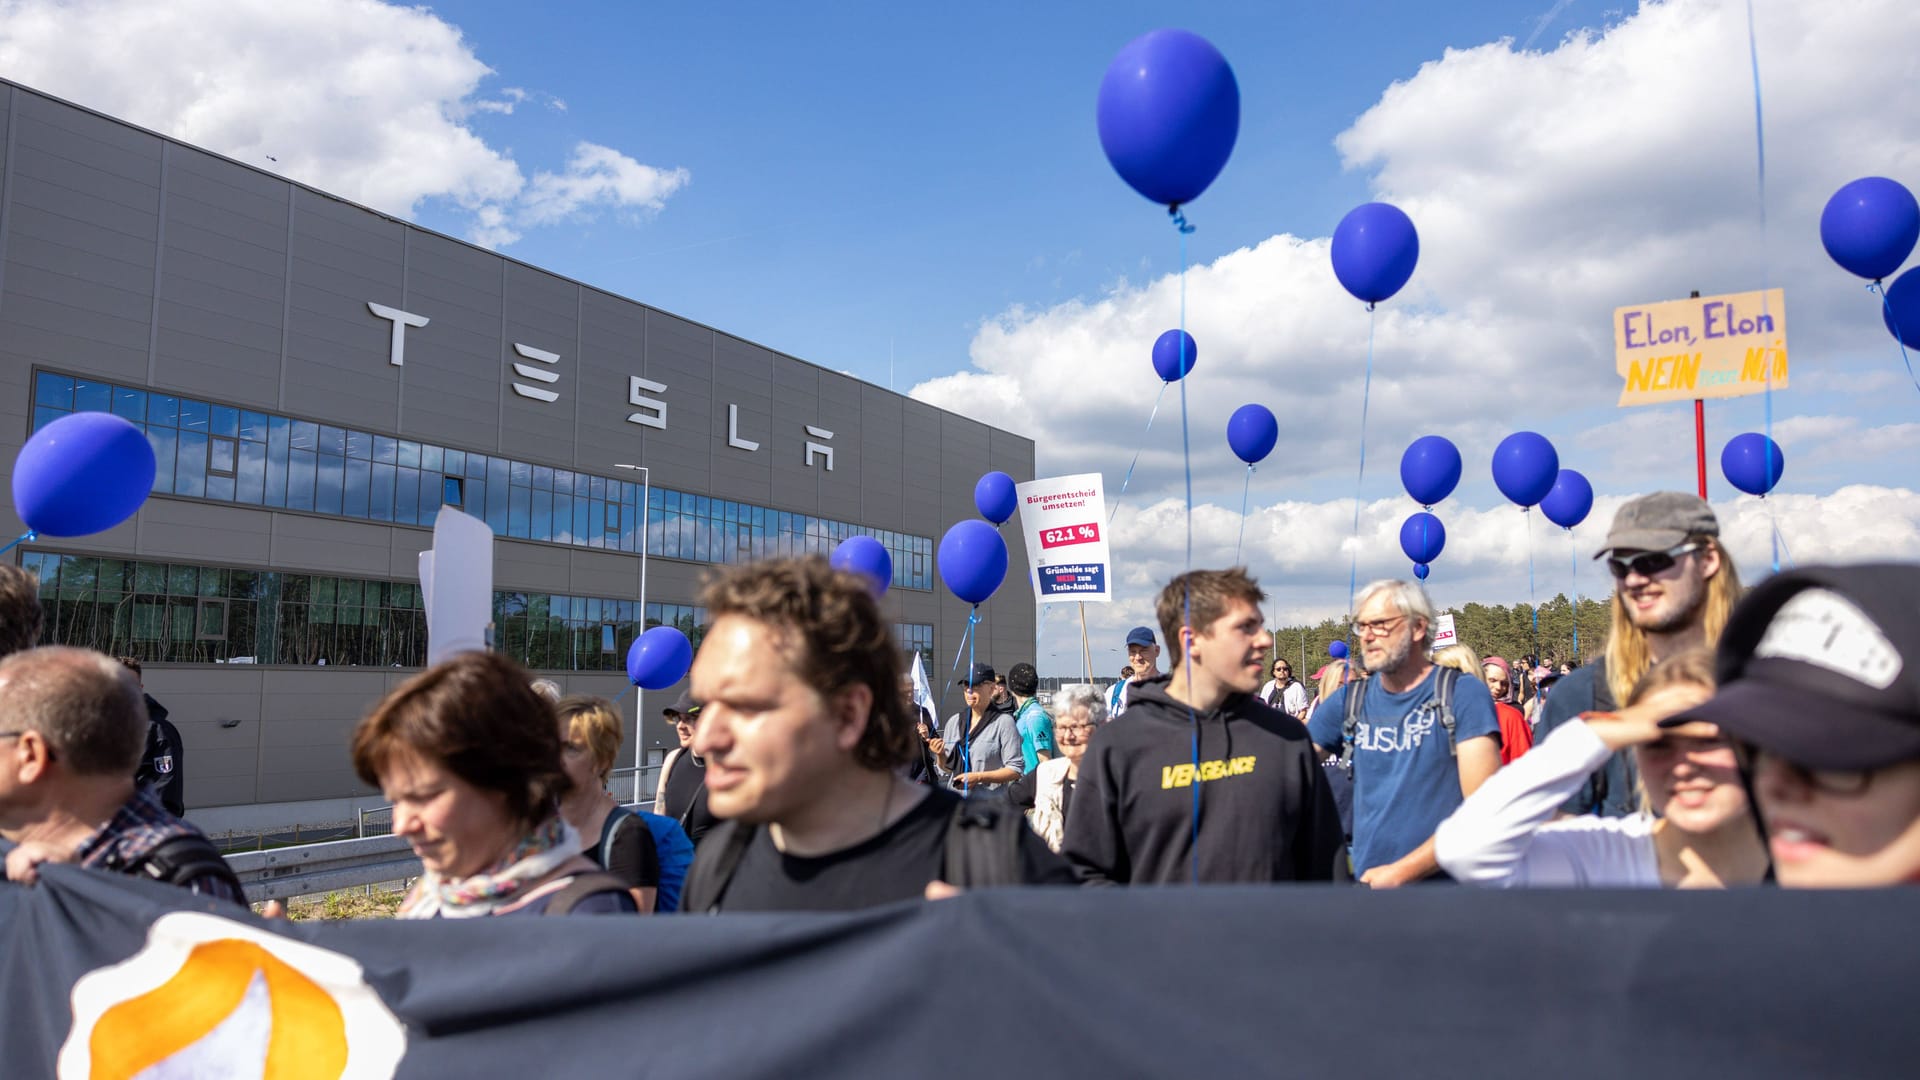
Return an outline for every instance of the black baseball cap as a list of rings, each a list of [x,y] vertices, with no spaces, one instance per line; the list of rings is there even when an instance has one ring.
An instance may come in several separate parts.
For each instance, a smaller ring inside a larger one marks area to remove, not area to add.
[[[964,686],[993,682],[996,677],[994,669],[986,663],[976,663],[971,667],[970,677],[963,677],[957,680],[955,685]]]
[[[700,710],[701,704],[693,700],[689,692],[683,692],[679,699],[672,705],[663,710],[664,716],[679,715],[690,717],[696,716]]]
[[[1842,770],[1872,770],[1920,758],[1920,564],[1874,564],[1843,567],[1811,567],[1779,574],[1756,587],[1734,609],[1719,642],[1715,663],[1719,691],[1708,701],[1662,723],[1670,727],[1692,720],[1712,722],[1732,737],[1806,767]]]

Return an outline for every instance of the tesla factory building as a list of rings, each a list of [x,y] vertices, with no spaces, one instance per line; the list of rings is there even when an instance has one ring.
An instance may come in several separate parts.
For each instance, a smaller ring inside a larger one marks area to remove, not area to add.
[[[569,692],[606,695],[638,722],[642,762],[655,763],[676,741],[659,715],[685,685],[636,699],[623,659],[638,632],[662,623],[701,635],[700,583],[712,565],[831,550],[857,533],[882,540],[896,569],[883,605],[908,656],[920,651],[939,694],[967,626],[967,608],[938,583],[934,551],[946,526],[974,515],[973,485],[989,469],[1032,478],[1032,441],[18,86],[0,81],[0,369],[6,380],[0,446],[9,465],[33,431],[75,411],[110,411],[144,428],[158,456],[153,494],[132,520],[99,535],[31,540],[7,555],[39,576],[47,642],[139,658],[147,687],[182,731],[188,810],[208,822],[317,819],[381,801],[353,775],[346,748],[357,718],[424,663],[427,642],[417,563],[442,505],[482,518],[494,532],[493,646]],[[1017,526],[1008,525],[1012,572],[978,626],[977,657],[1001,667],[1034,658],[1035,612]],[[25,531],[8,500],[0,526]],[[630,725],[621,765],[635,757]]]

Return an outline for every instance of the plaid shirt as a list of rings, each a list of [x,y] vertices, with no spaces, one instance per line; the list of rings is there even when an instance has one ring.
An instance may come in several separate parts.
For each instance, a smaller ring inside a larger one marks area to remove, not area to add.
[[[202,835],[194,826],[166,812],[152,788],[137,788],[133,797],[119,808],[104,827],[80,845],[75,857],[81,866],[139,876],[143,875],[142,865],[148,856],[163,844],[178,837]],[[195,894],[245,904],[244,896],[231,876],[212,872],[200,874],[178,884]]]

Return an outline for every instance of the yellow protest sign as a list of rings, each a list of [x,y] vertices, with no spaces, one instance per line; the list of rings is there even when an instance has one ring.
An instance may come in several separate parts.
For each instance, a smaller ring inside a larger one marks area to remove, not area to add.
[[[1635,406],[1693,399],[1724,398],[1764,392],[1770,383],[1776,391],[1789,385],[1784,290],[1774,289],[1620,307],[1613,312],[1617,371],[1624,383],[1618,406]]]

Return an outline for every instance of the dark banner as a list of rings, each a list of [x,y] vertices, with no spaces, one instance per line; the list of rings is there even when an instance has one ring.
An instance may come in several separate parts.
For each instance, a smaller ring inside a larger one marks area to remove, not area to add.
[[[506,918],[440,922],[274,923],[158,885],[54,866],[31,888],[0,884],[0,1069],[7,1077],[189,1075],[302,1077],[607,1076],[703,1077],[1334,1076],[1607,1077],[1912,1076],[1920,1050],[1913,991],[1920,982],[1920,945],[1912,893],[1487,892],[1440,888],[1375,893],[1326,887],[1001,890],[844,916]]]

